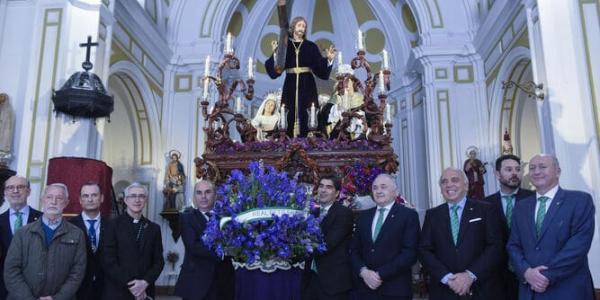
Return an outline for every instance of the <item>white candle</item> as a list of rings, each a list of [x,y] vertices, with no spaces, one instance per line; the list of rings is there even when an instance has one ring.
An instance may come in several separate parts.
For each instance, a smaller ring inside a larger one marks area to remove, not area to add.
[[[359,28],[358,33],[358,49],[359,51],[364,50],[363,39],[363,34],[361,30]]]
[[[238,95],[238,97],[236,97],[235,106],[236,104],[236,113],[241,113],[242,111],[242,104],[241,99]]]
[[[205,79],[204,77],[203,90],[203,99],[206,100],[208,99],[209,80],[209,79],[207,76]]]
[[[206,58],[205,62],[204,75],[205,76],[209,76],[210,68],[210,58],[209,54]]]
[[[316,108],[314,103],[311,104],[310,113],[310,122],[312,128],[316,127]]]
[[[249,57],[248,62],[248,79],[252,79],[253,77],[253,61],[252,57]]]
[[[341,66],[343,64],[342,57],[342,52],[340,52],[342,51],[338,52],[338,66]]]
[[[379,74],[379,85],[380,93],[383,94],[385,93],[385,89],[384,76],[383,71],[380,71]]]
[[[391,107],[389,103],[386,103],[386,113],[385,122],[389,124],[393,123],[392,122]]]
[[[388,54],[387,50],[383,49],[382,53],[383,55],[383,68],[384,70],[388,70],[389,68]]]
[[[232,37],[230,32],[228,32],[226,38],[225,48],[224,50],[225,54],[229,54],[233,51],[231,51],[232,41]]]
[[[285,112],[285,104],[282,104],[280,110],[279,125],[279,129],[286,129],[287,127],[287,118]]]

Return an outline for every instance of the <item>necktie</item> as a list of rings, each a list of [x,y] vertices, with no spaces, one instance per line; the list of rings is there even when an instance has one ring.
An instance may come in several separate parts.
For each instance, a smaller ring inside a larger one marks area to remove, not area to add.
[[[386,210],[386,208],[379,208],[378,211],[379,213],[378,218],[375,225],[375,229],[372,238],[375,242],[381,229],[384,221],[384,214]]]
[[[541,231],[544,219],[546,212],[546,201],[550,199],[549,198],[544,196],[538,198],[539,205],[538,208],[536,215],[536,229],[537,237],[539,238]]]
[[[459,206],[455,204],[451,206],[451,231],[454,244],[456,245],[457,243],[458,234],[459,230],[459,220],[457,210],[458,212]]]
[[[21,228],[23,224],[22,215],[23,213],[19,211],[15,211],[16,217],[13,228],[13,234],[20,228]]]
[[[98,221],[96,220],[87,220],[88,224],[89,222],[88,234],[91,244],[92,251],[95,252],[96,252],[97,246],[97,240],[96,236],[95,223]]]
[[[514,195],[506,195],[501,197],[506,200],[506,210],[505,215],[507,223],[509,229],[511,228],[512,214],[513,209],[514,205]]]

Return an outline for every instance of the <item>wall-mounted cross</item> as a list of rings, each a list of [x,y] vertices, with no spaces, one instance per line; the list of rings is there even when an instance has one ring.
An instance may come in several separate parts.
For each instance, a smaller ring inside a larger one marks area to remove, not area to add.
[[[79,46],[83,48],[84,46],[86,49],[86,61],[82,63],[82,67],[87,71],[91,70],[93,68],[93,64],[90,61],[90,57],[91,47],[96,46],[98,46],[98,43],[92,43],[92,38],[93,37],[89,36],[87,37],[87,41],[88,42],[79,44]]]

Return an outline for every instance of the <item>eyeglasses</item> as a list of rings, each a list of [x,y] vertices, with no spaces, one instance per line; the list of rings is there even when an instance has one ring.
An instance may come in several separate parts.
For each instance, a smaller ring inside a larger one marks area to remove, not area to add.
[[[135,198],[142,200],[143,200],[147,199],[147,195],[143,194],[131,194],[126,196],[127,199],[137,199]]]
[[[5,187],[5,190],[10,191],[23,191],[27,189],[28,188],[27,185],[10,185]]]

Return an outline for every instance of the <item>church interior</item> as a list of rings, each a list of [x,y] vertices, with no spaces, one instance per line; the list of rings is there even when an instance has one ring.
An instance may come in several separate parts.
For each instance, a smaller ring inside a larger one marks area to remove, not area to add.
[[[131,182],[141,182],[151,193],[144,215],[161,226],[164,251],[184,254],[181,239],[174,239],[171,217],[165,213],[165,177],[172,172],[182,172],[182,196],[168,205],[179,208],[189,206],[203,154],[210,154],[207,115],[219,102],[219,89],[205,77],[216,74],[230,49],[239,61],[239,69],[227,74],[246,83],[252,78],[253,93],[249,100],[239,89],[233,94],[242,99],[230,103],[247,121],[254,118],[268,94],[282,89],[285,75],[271,80],[264,65],[273,52],[271,42],[278,39],[280,31],[275,0],[4,0],[0,2],[0,92],[6,100],[0,104],[0,170],[25,176],[31,181],[30,205],[37,209],[42,188],[57,171],[52,169],[51,160],[63,157],[95,159],[112,169],[112,182],[115,198]],[[553,153],[561,163],[560,187],[587,191],[598,205],[600,198],[600,61],[595,53],[600,53],[600,2],[596,0],[574,0],[570,1],[508,0],[292,0],[290,17],[303,16],[307,21],[306,36],[323,51],[333,45],[337,51],[329,80],[317,79],[318,94],[334,99],[337,74],[357,56],[361,46],[373,74],[386,73],[384,116],[390,120],[385,134],[398,163],[394,174],[402,197],[412,203],[422,220],[426,210],[444,202],[437,183],[444,167],[461,167],[473,150],[487,172],[482,177],[485,195],[493,193],[500,187],[494,175],[494,160],[503,153],[512,153],[523,158],[523,187],[531,188],[527,175],[527,163],[536,153]],[[108,95],[114,100],[113,112],[97,118],[77,117],[58,111],[52,99],[87,58]],[[597,292],[600,288],[600,256],[600,239],[595,234],[588,260]],[[176,281],[181,260],[166,265],[156,284],[167,291]],[[353,75],[364,79],[368,75],[365,69],[356,69]],[[231,140],[239,143],[243,137],[232,129]],[[84,47],[89,35],[95,47]],[[215,163],[226,163],[217,157]]]

